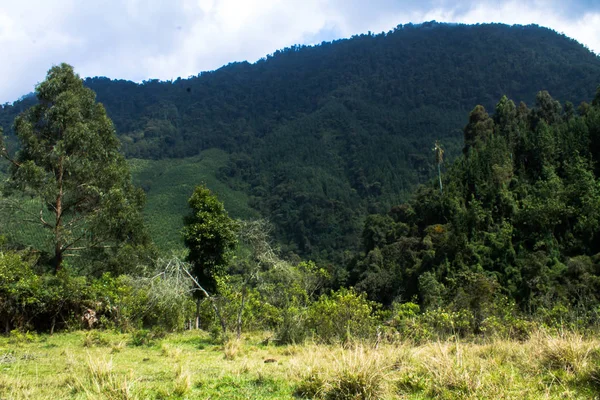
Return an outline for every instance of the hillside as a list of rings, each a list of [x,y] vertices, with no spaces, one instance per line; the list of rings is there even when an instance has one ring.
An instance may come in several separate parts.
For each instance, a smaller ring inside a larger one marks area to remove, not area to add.
[[[576,41],[539,26],[474,25],[425,24],[400,26],[386,34],[358,36],[312,47],[296,46],[279,51],[254,64],[234,63],[213,72],[171,82],[148,81],[141,84],[104,78],[86,79],[86,85],[95,90],[115,124],[127,157],[160,160],[162,167],[196,163],[195,156],[208,149],[220,149],[224,155],[222,168],[205,170],[211,177],[183,174],[190,182],[181,182],[181,188],[190,187],[202,180],[224,183],[248,205],[274,222],[285,250],[320,259],[334,259],[342,249],[358,248],[364,217],[369,213],[381,212],[407,198],[414,186],[431,178],[434,160],[431,150],[436,139],[443,143],[450,160],[459,153],[469,110],[477,103],[491,109],[502,95],[534,105],[536,92],[546,89],[556,98],[577,104],[591,99],[600,80],[600,59]],[[16,114],[34,100],[28,99],[0,109],[0,123],[7,129]],[[150,205],[165,191],[157,177],[150,175],[140,179],[153,182],[146,187]],[[159,207],[167,214],[178,215],[181,206],[168,202]],[[176,243],[175,237],[164,242]],[[168,159],[193,157],[177,161]]]

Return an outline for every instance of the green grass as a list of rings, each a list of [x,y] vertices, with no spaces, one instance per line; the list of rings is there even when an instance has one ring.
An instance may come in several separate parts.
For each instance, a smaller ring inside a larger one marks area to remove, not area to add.
[[[203,183],[216,194],[232,217],[244,219],[256,218],[260,215],[248,205],[248,195],[242,191],[234,190],[216,178],[218,170],[227,163],[228,154],[222,150],[213,149],[202,152],[199,156],[189,158],[179,159],[149,160],[135,159],[129,160],[130,166],[135,184],[144,188],[147,194],[147,202],[145,213],[147,224],[151,235],[161,251],[165,252],[184,248],[180,234],[183,224],[183,216],[188,212],[187,201],[196,185]]]
[[[238,356],[235,360],[224,360],[223,345],[213,344],[207,336],[196,332],[172,335],[162,342],[151,346],[134,347],[129,344],[130,335],[106,332],[100,333],[109,344],[90,347],[85,331],[51,336],[44,336],[32,342],[16,344],[8,338],[0,339],[0,399],[21,399],[71,398],[80,399],[150,399],[173,398],[250,399],[273,399],[290,398],[293,388],[285,379],[286,365],[274,363],[265,364],[263,360],[279,349],[261,346],[257,343],[247,344],[248,354]]]
[[[101,399],[160,399],[171,398],[194,399],[288,399],[299,398],[334,399],[530,399],[590,399],[599,396],[600,342],[597,338],[587,339],[577,335],[548,336],[542,333],[535,334],[526,342],[495,340],[486,343],[432,342],[419,345],[398,342],[378,345],[362,344],[346,347],[309,344],[305,345],[276,346],[262,344],[267,333],[259,333],[222,345],[213,342],[206,332],[196,331],[172,334],[148,346],[135,346],[131,344],[132,335],[104,331],[64,333],[48,336],[14,335],[0,338],[0,399],[44,399],[48,398]]]

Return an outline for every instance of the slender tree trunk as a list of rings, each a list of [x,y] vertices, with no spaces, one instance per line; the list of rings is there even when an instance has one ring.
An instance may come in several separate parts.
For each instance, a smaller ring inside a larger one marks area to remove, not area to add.
[[[443,193],[443,189],[441,177],[441,170],[440,163],[438,163],[438,173],[440,189],[440,192]]]
[[[55,246],[55,254],[53,262],[54,264],[55,273],[58,273],[61,269],[62,268],[63,256],[61,249],[61,244],[57,242]]]
[[[58,182],[58,191],[55,208],[56,216],[54,231],[55,247],[54,262],[55,274],[62,268],[63,257],[62,240],[61,236],[62,234],[61,229],[63,205],[63,177],[64,173],[63,164],[63,157],[61,157],[59,161]]]
[[[242,321],[243,311],[245,306],[246,294],[246,287],[244,286],[242,290],[242,294],[241,305],[238,311],[237,320],[237,338],[240,339],[241,337],[242,325]]]
[[[226,323],[217,305],[215,298],[208,293],[199,283],[196,278],[191,275],[190,272],[185,269],[183,270],[195,284],[196,286],[211,303],[212,307],[220,322],[222,329],[223,337],[226,337],[227,332],[227,328]]]
[[[200,309],[201,299],[198,298],[196,302],[196,309],[195,324],[195,328],[196,330],[200,329]]]

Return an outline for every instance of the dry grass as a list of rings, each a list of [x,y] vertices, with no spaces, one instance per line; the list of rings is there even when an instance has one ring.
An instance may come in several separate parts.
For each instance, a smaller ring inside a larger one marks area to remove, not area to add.
[[[243,347],[243,344],[241,340],[236,338],[237,339],[232,339],[226,340],[223,346],[224,356],[225,360],[235,360],[240,354]]]
[[[175,377],[173,394],[180,397],[186,395],[191,389],[192,383],[191,379],[191,375],[189,371],[181,365],[179,365],[176,372]]]
[[[121,376],[114,371],[113,363],[112,359],[103,357],[91,356],[88,352],[87,364],[84,371],[73,371],[67,380],[67,384],[71,389],[73,393],[83,393],[87,399],[103,398],[109,400],[124,400],[137,399],[134,389],[134,379],[130,376]]]
[[[384,353],[362,345],[358,345],[352,348],[332,348],[325,352],[322,347],[314,346],[304,354],[300,353],[296,356],[296,371],[300,381],[296,388],[296,394],[305,397],[337,400],[356,399],[378,399],[388,392],[387,386],[389,381],[388,376],[393,366],[393,359],[384,357]]]
[[[541,367],[550,370],[563,370],[566,372],[576,374],[581,373],[589,369],[594,353],[598,348],[597,344],[592,341],[584,339],[580,334],[568,332],[559,334],[558,336],[542,332],[538,332],[531,340],[538,351],[538,359]]]

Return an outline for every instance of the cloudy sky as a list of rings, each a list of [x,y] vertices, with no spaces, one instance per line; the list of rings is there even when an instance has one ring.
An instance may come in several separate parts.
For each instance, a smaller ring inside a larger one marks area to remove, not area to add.
[[[537,24],[549,27],[576,39],[600,55],[600,1],[596,0],[494,0],[470,0],[466,1],[428,0],[417,1],[389,0],[102,0],[91,1],[71,0],[0,0],[0,103],[11,102],[32,91],[36,83],[44,79],[46,71],[54,64],[65,62],[73,64],[81,76],[102,76],[140,81],[151,78],[166,80],[195,75],[200,71],[213,70],[229,62],[247,60],[252,62],[279,49],[295,44],[314,44],[360,33],[389,31],[399,24],[429,21],[474,23],[481,22],[501,22],[511,24]]]

